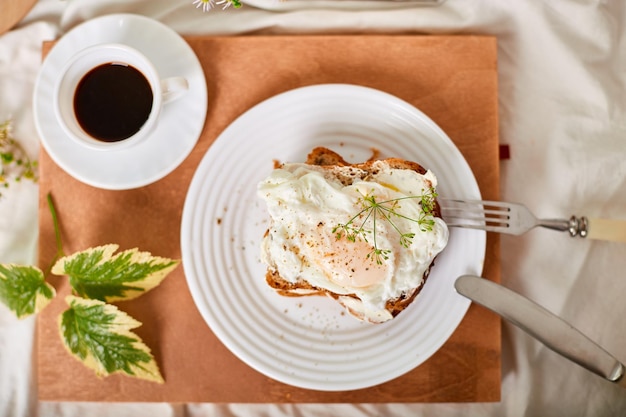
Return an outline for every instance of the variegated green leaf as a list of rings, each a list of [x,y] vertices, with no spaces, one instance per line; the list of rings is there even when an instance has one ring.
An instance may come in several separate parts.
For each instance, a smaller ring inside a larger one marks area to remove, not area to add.
[[[0,300],[12,310],[19,319],[40,312],[52,299],[56,293],[54,288],[45,281],[43,272],[39,268],[32,266],[26,266],[11,264],[0,264]]]
[[[149,349],[136,334],[130,330],[139,327],[141,323],[112,305],[96,300],[89,300],[73,296],[67,296],[66,301],[70,307],[60,317],[60,330],[63,342],[69,352],[91,369],[99,376],[107,376],[113,373],[121,373],[159,383],[164,382],[157,365]]]
[[[82,297],[109,302],[132,299],[157,286],[178,265],[179,261],[153,256],[147,252],[141,252],[137,249],[132,249],[114,254],[118,247],[115,243],[88,249],[62,258],[52,267],[52,273],[59,275],[68,275],[70,283],[75,293]]]

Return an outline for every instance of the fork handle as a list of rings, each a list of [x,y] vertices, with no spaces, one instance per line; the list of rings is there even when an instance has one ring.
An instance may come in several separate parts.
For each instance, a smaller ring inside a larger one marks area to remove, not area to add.
[[[618,242],[626,243],[626,220],[592,218],[589,219],[588,238],[591,239],[595,239]]]
[[[579,218],[575,216],[571,216],[569,220],[561,219],[542,219],[538,221],[538,226],[539,226],[559,231],[568,231],[572,237],[578,236],[585,237],[587,236],[588,228],[588,222],[587,218],[583,216]]]
[[[572,237],[579,236],[584,238],[610,241],[626,243],[626,220],[615,220],[601,219],[593,218],[588,220],[586,216],[580,217],[572,216],[569,220],[557,219],[543,219],[538,221],[538,226],[560,231],[568,231]]]

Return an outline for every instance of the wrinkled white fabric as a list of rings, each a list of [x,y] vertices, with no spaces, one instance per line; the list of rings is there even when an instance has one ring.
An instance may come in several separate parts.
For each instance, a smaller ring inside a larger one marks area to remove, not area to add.
[[[418,1],[332,0],[250,0],[240,9],[203,13],[188,0],[42,0],[14,30],[0,36],[0,121],[10,116],[14,121],[14,134],[35,158],[39,146],[31,108],[33,88],[39,65],[41,41],[56,38],[87,19],[109,13],[128,12],[143,14],[165,23],[182,34],[418,33],[435,34],[486,34],[498,37],[500,141],[510,146],[512,158],[501,162],[501,199],[522,202],[542,217],[567,217],[572,214],[626,219],[626,5],[619,1],[585,0],[534,0],[505,2],[497,0],[448,0],[438,7],[424,6]],[[17,320],[0,304],[0,416],[234,416],[394,416],[417,415],[463,416],[607,416],[626,415],[626,391],[567,361],[511,325],[503,323],[502,402],[490,404],[314,404],[302,405],[41,403],[37,401],[33,355],[34,319]],[[626,244],[579,240],[549,230],[534,230],[521,237],[502,237],[502,282],[562,316],[622,361],[626,361],[626,306],[622,298],[626,291]],[[36,256],[37,222],[37,186],[26,182],[5,189],[0,204],[0,262],[32,263]]]

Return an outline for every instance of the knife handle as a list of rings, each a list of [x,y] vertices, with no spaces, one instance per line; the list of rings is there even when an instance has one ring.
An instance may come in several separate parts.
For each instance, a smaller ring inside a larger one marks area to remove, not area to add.
[[[571,325],[546,309],[527,298],[505,287],[483,278],[469,275],[458,277],[455,283],[457,292],[493,311],[540,341],[549,348],[563,356],[608,380],[617,383],[626,388],[625,368],[623,364],[597,344]]]
[[[586,237],[590,239],[605,240],[626,243],[626,220],[613,220],[593,218],[588,220],[587,235]]]

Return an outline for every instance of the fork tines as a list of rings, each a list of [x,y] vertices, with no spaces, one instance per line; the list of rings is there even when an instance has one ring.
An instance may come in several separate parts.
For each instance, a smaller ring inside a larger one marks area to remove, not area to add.
[[[443,218],[450,227],[461,227],[479,229],[489,231],[501,231],[509,226],[510,216],[510,207],[505,203],[495,201],[465,200],[446,199],[442,198],[438,200],[440,204]]]

